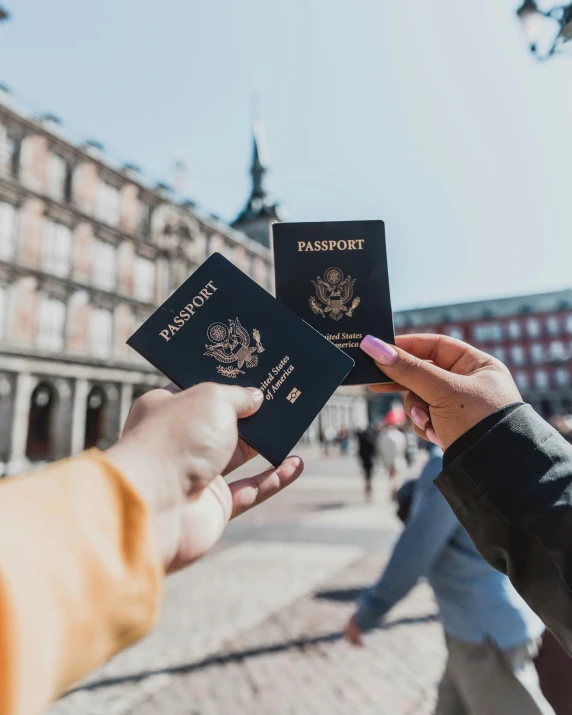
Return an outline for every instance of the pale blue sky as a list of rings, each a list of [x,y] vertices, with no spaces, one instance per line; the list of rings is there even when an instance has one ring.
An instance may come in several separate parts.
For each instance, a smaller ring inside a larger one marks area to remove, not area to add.
[[[476,2],[409,0],[168,0],[98,0],[97,4],[66,0],[1,0],[13,13],[13,21],[0,28],[0,78],[32,109],[55,112],[77,136],[98,139],[117,157],[140,164],[151,177],[170,181],[173,161],[182,157],[189,165],[186,193],[209,210],[231,220],[246,198],[251,141],[249,125],[253,93],[260,95],[271,159],[271,185],[275,195],[288,206],[291,221],[379,218],[386,220],[394,306],[400,308],[499,295],[549,290],[572,285],[572,58],[558,58],[540,65],[528,55],[514,12],[515,0],[480,0]]]

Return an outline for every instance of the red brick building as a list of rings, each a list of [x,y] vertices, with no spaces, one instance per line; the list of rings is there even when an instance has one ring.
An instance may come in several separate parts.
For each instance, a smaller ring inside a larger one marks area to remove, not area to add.
[[[398,334],[425,332],[443,333],[464,340],[495,356],[508,366],[525,400],[544,416],[549,417],[555,414],[572,414],[572,288],[556,292],[496,299],[402,311],[395,314],[395,327]]]

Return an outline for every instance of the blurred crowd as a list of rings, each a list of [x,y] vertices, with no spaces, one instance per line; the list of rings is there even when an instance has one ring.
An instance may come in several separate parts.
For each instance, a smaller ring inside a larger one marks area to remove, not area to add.
[[[373,493],[373,474],[375,465],[379,463],[387,473],[391,498],[395,500],[398,491],[406,477],[409,468],[414,465],[419,454],[420,445],[401,403],[397,403],[380,419],[372,421],[365,429],[350,431],[345,425],[337,431],[330,427],[321,432],[320,439],[325,456],[345,455],[355,450],[361,463],[364,479],[366,500],[371,502]]]

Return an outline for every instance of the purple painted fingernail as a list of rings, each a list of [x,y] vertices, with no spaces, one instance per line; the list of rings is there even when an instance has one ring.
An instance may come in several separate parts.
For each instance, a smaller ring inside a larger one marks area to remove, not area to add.
[[[386,365],[391,365],[397,357],[397,353],[393,347],[387,343],[371,335],[366,335],[360,343],[360,348],[368,355],[381,364]]]
[[[435,444],[444,450],[445,449],[443,444],[433,428],[428,428],[425,433],[428,439]]]
[[[420,429],[424,429],[430,418],[428,414],[422,409],[416,406],[414,406],[411,411],[411,417],[414,422]]]

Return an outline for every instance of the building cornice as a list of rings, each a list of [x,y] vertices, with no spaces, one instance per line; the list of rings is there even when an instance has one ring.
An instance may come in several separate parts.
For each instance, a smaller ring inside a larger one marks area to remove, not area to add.
[[[220,220],[214,218],[197,208],[192,209],[182,202],[178,202],[166,196],[160,191],[151,187],[123,169],[115,167],[92,153],[89,149],[80,146],[50,130],[40,120],[33,117],[27,117],[0,102],[0,116],[5,115],[13,122],[21,122],[30,132],[44,136],[61,148],[67,151],[72,150],[79,159],[94,163],[106,172],[110,172],[122,183],[134,184],[147,197],[152,197],[154,205],[165,204],[171,206],[185,213],[211,231],[222,235],[231,242],[241,245],[267,262],[271,262],[271,251],[237,230]],[[30,190],[17,182],[13,184],[20,186],[24,192],[28,192],[44,200],[54,201],[51,197]],[[96,224],[98,220],[91,216],[85,217]],[[72,211],[76,209],[75,205],[64,204],[68,208],[73,205]],[[135,238],[136,234],[127,233],[128,237]],[[116,230],[114,227],[103,224],[111,229]]]
[[[156,306],[154,302],[143,302],[126,294],[115,291],[108,291],[92,284],[88,284],[75,280],[71,277],[66,277],[58,276],[40,269],[11,261],[0,260],[0,267],[6,276],[33,277],[39,281],[61,285],[70,293],[77,291],[84,291],[89,293],[99,299],[108,300],[112,300],[114,304],[121,303],[130,305],[143,313],[147,314],[151,311],[155,310]]]

